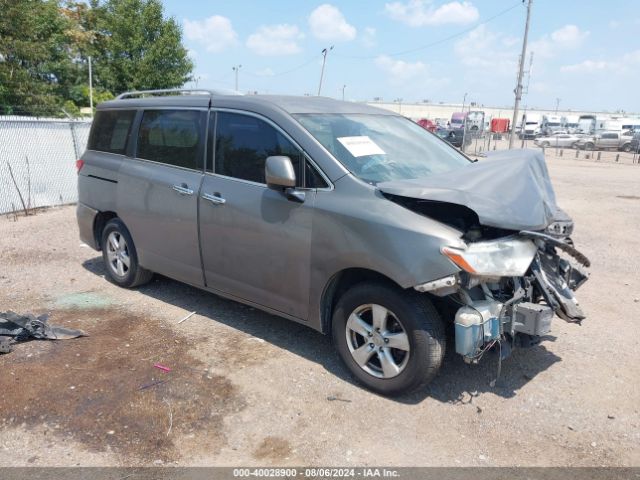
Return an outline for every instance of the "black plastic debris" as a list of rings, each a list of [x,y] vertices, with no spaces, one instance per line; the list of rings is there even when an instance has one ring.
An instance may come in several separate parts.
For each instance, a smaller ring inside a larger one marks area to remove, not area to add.
[[[12,341],[9,339],[0,337],[0,354],[5,353],[9,353],[12,349],[12,343],[36,339],[58,340],[69,339],[88,335],[80,330],[48,325],[48,314],[41,315],[37,317],[32,314],[27,314],[21,315],[11,311],[6,312],[0,312],[0,336],[14,337]]]

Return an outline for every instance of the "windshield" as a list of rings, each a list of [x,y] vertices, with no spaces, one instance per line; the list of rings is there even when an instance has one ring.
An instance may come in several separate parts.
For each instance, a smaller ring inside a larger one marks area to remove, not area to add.
[[[387,115],[357,114],[298,114],[294,117],[338,160],[352,173],[368,183],[420,178],[466,166],[470,161],[446,143],[413,122],[403,117]]]

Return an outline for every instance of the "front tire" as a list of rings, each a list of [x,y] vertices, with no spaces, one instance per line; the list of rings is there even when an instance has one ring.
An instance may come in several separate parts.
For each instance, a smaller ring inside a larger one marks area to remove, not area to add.
[[[131,288],[142,285],[149,282],[154,273],[139,266],[137,254],[133,240],[128,230],[122,221],[118,218],[114,218],[108,222],[103,230],[101,246],[106,269],[107,275],[112,282],[122,287]]]
[[[336,306],[332,322],[333,342],[342,360],[355,378],[367,388],[381,394],[392,396],[411,392],[425,385],[435,377],[441,365],[445,350],[445,339],[444,326],[432,303],[422,294],[374,283],[362,283],[353,287],[342,296]]]

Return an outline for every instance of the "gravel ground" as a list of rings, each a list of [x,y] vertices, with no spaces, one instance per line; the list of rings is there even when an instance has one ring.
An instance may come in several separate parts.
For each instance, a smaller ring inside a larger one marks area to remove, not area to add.
[[[373,395],[355,385],[339,362],[327,338],[304,327],[161,277],[136,291],[123,290],[106,281],[100,255],[79,243],[73,207],[56,208],[16,220],[0,216],[0,310],[51,314],[51,323],[85,329],[91,336],[59,342],[31,342],[18,345],[11,354],[0,356],[0,466],[137,465],[348,465],[431,466],[640,466],[640,417],[638,404],[640,361],[637,312],[640,307],[640,169],[637,165],[589,162],[552,156],[548,161],[560,203],[576,220],[575,244],[592,259],[591,279],[577,292],[588,318],[581,327],[555,319],[552,339],[530,349],[517,351],[503,364],[502,379],[496,388],[489,387],[498,366],[493,355],[477,366],[468,366],[449,349],[442,372],[428,388],[414,395],[394,400]],[[198,313],[180,325],[177,321],[193,310]],[[172,368],[168,374],[154,367],[157,362]]]

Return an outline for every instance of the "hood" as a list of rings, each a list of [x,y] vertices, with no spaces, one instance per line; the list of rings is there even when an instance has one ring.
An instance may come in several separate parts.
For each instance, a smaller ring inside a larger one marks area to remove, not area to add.
[[[511,230],[542,230],[555,221],[570,221],[569,217],[558,207],[543,154],[536,150],[508,150],[491,153],[486,158],[459,169],[418,179],[390,181],[377,183],[377,187],[383,192],[394,196],[455,204],[469,208],[476,213],[482,225]]]

